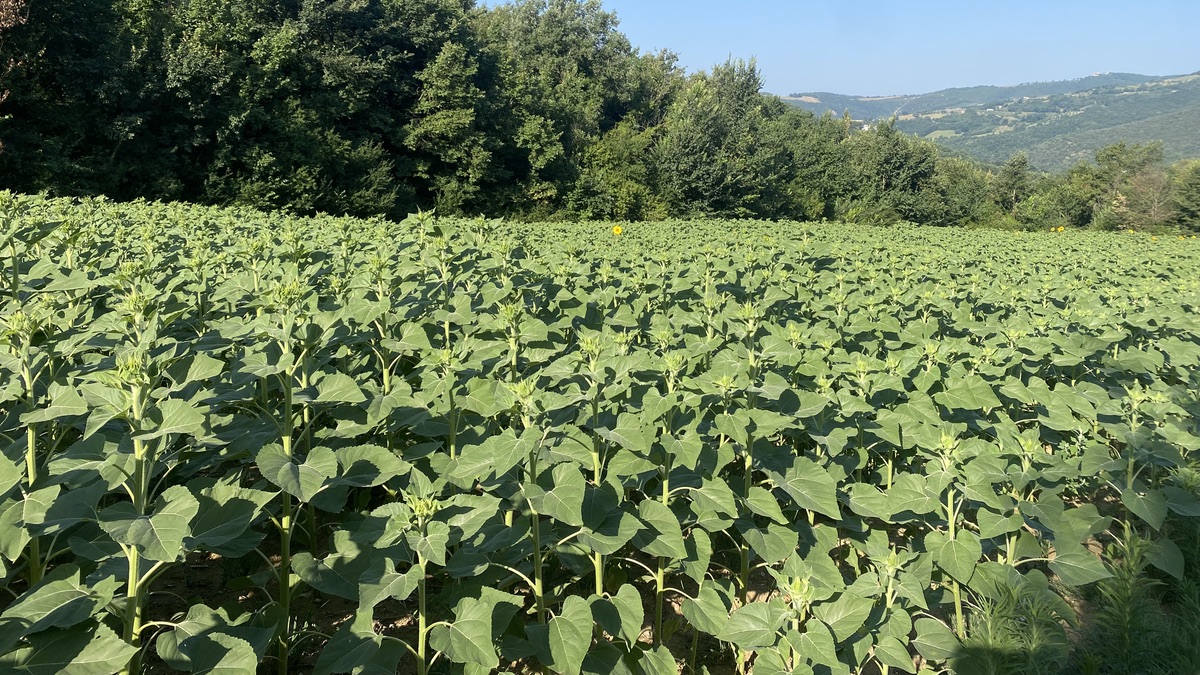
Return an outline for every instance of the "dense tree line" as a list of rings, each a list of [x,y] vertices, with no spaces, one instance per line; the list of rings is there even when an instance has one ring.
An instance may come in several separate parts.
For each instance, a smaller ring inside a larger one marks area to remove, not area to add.
[[[0,0],[0,143],[0,188],[240,205],[299,212],[403,215],[418,209],[544,219],[567,218],[641,219],[700,216],[917,222],[944,225],[979,223],[1121,227],[1180,223],[1200,228],[1200,171],[1195,164],[1166,168],[1152,146],[1114,146],[1063,176],[1037,176],[1021,156],[992,169],[945,152],[886,123],[867,127],[829,115],[818,117],[761,93],[762,82],[754,62],[731,60],[706,72],[686,74],[670,52],[642,53],[633,47],[598,0],[523,0],[487,8],[465,0]]]

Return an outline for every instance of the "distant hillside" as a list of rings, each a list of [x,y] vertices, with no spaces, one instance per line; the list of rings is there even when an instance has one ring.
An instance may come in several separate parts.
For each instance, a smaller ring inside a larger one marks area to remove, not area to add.
[[[1095,149],[1122,140],[1138,143],[1161,140],[1168,160],[1200,156],[1200,73],[1172,78],[1113,73],[1060,82],[1033,83],[1007,87],[986,86],[952,89],[920,95],[892,97],[857,97],[823,93],[791,95],[783,100],[818,113],[848,111],[855,120],[870,121],[898,116],[897,128],[934,140],[945,147],[960,150],[989,162],[1002,162],[1018,151],[1026,151],[1035,167],[1058,171],[1090,155]]]
[[[1027,97],[1039,97],[1059,95],[1103,87],[1141,84],[1165,78],[1124,73],[1106,73],[1072,80],[1026,83],[1013,86],[981,86],[947,89],[925,94],[871,97],[853,96],[824,92],[791,94],[782,98],[786,101],[819,114],[830,111],[839,116],[848,110],[854,119],[869,120],[889,117],[893,115],[927,113],[955,107],[982,107],[996,102]]]

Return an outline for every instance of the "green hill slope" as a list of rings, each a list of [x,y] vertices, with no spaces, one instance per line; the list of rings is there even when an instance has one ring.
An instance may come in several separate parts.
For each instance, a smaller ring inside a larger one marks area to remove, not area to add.
[[[870,120],[888,117],[892,115],[927,113],[957,107],[981,107],[1000,101],[1030,97],[1053,96],[1103,87],[1140,84],[1164,79],[1156,77],[1125,73],[1107,73],[1071,80],[1027,83],[1011,86],[981,86],[947,89],[925,94],[894,96],[864,97],[825,92],[797,93],[782,97],[785,101],[819,114],[829,111],[839,116],[847,110],[854,119]]]
[[[1154,77],[1126,74],[1111,74],[1069,81],[1002,87],[980,87],[947,90],[919,96],[872,99],[815,95],[786,97],[789,102],[820,113],[838,103],[858,103],[844,107],[854,118],[866,121],[897,116],[897,128],[934,140],[945,147],[965,152],[987,162],[1002,162],[1017,151],[1027,151],[1034,166],[1048,170],[1061,170],[1090,155],[1096,149],[1122,140],[1137,143],[1163,141],[1166,159],[1171,160],[1200,156],[1200,73],[1175,77]],[[806,99],[820,99],[820,105]]]

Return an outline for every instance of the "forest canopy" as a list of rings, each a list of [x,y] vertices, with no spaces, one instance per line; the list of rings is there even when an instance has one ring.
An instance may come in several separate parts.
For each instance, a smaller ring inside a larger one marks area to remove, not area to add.
[[[762,81],[754,60],[731,59],[704,72],[686,73],[671,52],[642,53],[618,30],[618,18],[597,0],[521,0],[488,8],[469,0],[71,0],[0,0],[0,187],[20,191],[247,206],[301,213],[402,216],[419,209],[529,219],[649,219],[692,216],[960,225],[1144,227],[1177,226],[1199,229],[1200,169],[1194,164],[1164,165],[1160,146],[1115,144],[1061,175],[1037,174],[1020,152],[999,168],[952,155],[887,123],[865,126],[831,114],[818,117],[762,93]]]

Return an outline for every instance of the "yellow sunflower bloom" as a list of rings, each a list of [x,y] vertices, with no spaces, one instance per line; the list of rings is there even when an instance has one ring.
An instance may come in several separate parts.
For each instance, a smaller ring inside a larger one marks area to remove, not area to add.
[[[612,228],[612,231],[614,235],[619,236],[623,233],[623,229],[621,225],[617,225]]]

